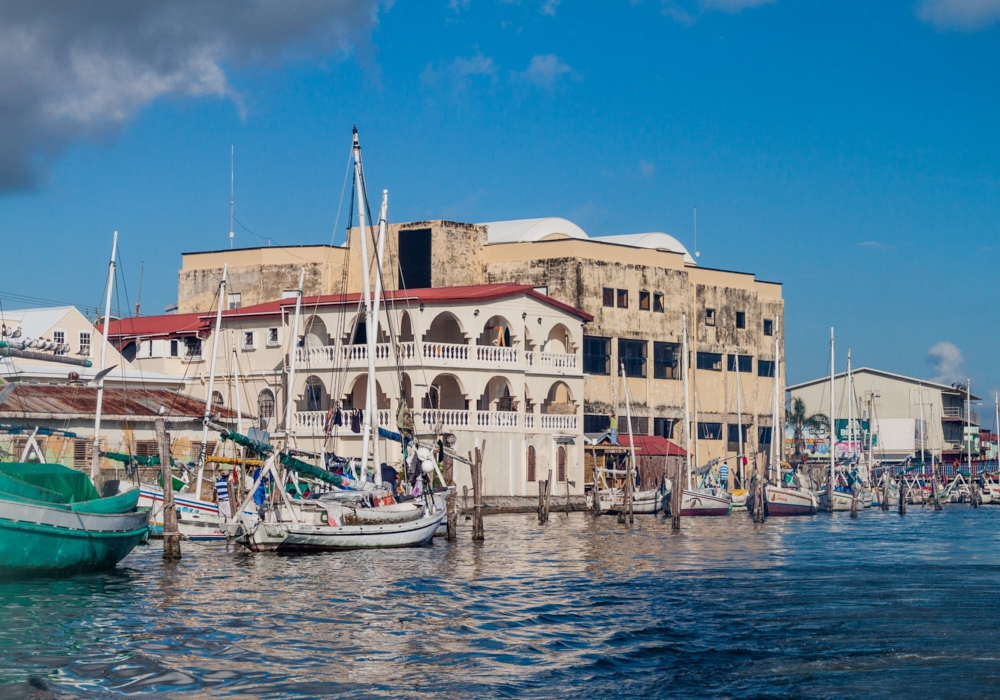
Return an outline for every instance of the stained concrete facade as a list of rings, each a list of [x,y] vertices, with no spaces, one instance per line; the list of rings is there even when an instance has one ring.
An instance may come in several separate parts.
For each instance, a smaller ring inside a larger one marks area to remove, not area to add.
[[[628,384],[635,431],[666,436],[683,446],[687,443],[679,349],[685,312],[689,337],[691,401],[698,429],[692,429],[692,450],[700,461],[734,456],[738,422],[744,424],[747,453],[767,452],[776,382],[769,364],[783,353],[784,309],[780,283],[758,281],[753,274],[698,267],[678,241],[662,233],[591,238],[571,221],[551,219],[475,224],[436,220],[390,225],[382,274],[386,290],[398,288],[401,266],[405,277],[429,279],[431,288],[509,282],[535,286],[554,298],[595,316],[584,330],[586,380],[584,394],[585,430],[601,431],[612,411],[619,413],[621,431],[625,430],[623,389],[617,375],[621,365],[620,341],[635,341],[622,349],[645,352],[645,356],[627,362]],[[360,231],[351,229],[346,247],[275,248],[185,255],[179,301],[181,309],[209,310],[223,262],[230,261],[231,290],[237,290],[245,279],[260,302],[295,287],[299,268],[305,266],[315,286],[335,292],[357,292],[362,286]],[[430,242],[427,261],[407,252],[406,238],[428,231]],[[656,368],[657,343],[669,344],[663,350],[676,366]],[[605,366],[586,353],[606,340]],[[784,395],[784,371],[777,379],[779,397]],[[253,269],[259,269],[260,279],[282,280],[279,284],[258,282]],[[613,295],[610,306],[605,303],[605,289]]]

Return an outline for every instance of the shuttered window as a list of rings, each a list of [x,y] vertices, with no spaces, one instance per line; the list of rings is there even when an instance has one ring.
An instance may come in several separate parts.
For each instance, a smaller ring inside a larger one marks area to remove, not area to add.
[[[536,481],[536,454],[534,446],[528,446],[526,460],[527,464],[526,473],[527,471],[526,479],[528,482],[532,482]]]

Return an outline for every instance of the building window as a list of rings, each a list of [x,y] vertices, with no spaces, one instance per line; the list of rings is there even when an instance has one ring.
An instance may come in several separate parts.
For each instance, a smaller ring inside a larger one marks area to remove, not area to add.
[[[715,309],[707,308],[706,311],[706,326],[716,326],[716,318]]]
[[[758,428],[758,445],[761,447],[770,446],[772,438],[772,426],[763,426]]]
[[[654,342],[654,378],[661,379],[681,379],[679,364],[680,356],[680,345],[673,343]]]
[[[152,339],[148,341],[148,357],[152,358],[153,356],[154,358],[154,342],[160,342],[158,341],[153,341]]]
[[[753,361],[753,357],[748,355],[739,355],[729,354],[727,357],[727,370],[731,372],[737,371],[737,365],[739,373],[748,373],[752,372]]]
[[[220,391],[213,391],[212,398],[212,405],[220,407],[224,406],[224,397]]]
[[[610,416],[597,414],[584,414],[584,433],[606,433],[610,428]]]
[[[200,338],[194,337],[184,338],[185,348],[185,359],[192,360],[201,359],[202,351],[202,342]]]
[[[626,376],[633,377],[646,377],[646,369],[647,341],[627,339],[619,338],[618,348],[619,362],[623,365]]]
[[[230,293],[228,296],[229,305],[229,309],[233,310],[241,308],[241,293]]]
[[[631,423],[633,433],[637,435],[648,435],[648,417],[632,416]]]
[[[65,355],[65,347],[66,342],[65,337],[65,331],[57,330],[53,332],[53,341],[57,346],[54,352],[57,355]]]
[[[739,428],[742,427],[743,439],[743,445],[745,446],[748,441],[748,431],[750,426],[748,424],[744,424],[741,426],[729,423],[727,432],[728,434],[728,443],[729,443],[735,446],[739,444],[739,436],[740,432]]]
[[[267,345],[270,347],[278,346],[280,342],[279,335],[279,329],[275,327],[276,328],[269,328],[267,332]]]
[[[557,482],[563,482],[567,481],[567,451],[565,446],[560,445],[557,450]]]
[[[674,427],[677,422],[675,419],[661,418],[654,418],[654,435],[668,439],[673,439],[673,435]]]
[[[746,317],[745,312],[739,311],[736,314],[736,329],[746,329]]]
[[[243,348],[246,350],[250,350],[254,349],[255,332],[251,331],[245,331],[243,334]]]
[[[306,397],[307,411],[319,411],[323,410],[323,386],[320,380],[314,377],[310,377],[306,383],[305,391]]]
[[[650,311],[650,293],[647,291],[639,291],[639,309],[645,311]]]
[[[762,360],[758,360],[758,376],[763,377],[775,377],[775,361]]]
[[[664,295],[661,293],[655,293],[653,296],[653,312],[663,313],[665,311],[664,302]]]
[[[270,389],[263,389],[258,396],[258,414],[260,419],[265,420],[273,418],[275,409],[275,397],[273,393]]]
[[[615,300],[615,293],[613,288],[603,288],[603,306],[608,307],[613,307]]]
[[[91,332],[79,332],[79,355],[84,356],[91,356]]]
[[[169,341],[170,343],[170,357],[179,357],[179,340],[173,339]]]
[[[536,481],[536,452],[534,446],[529,445],[527,449],[526,462],[526,482],[532,482]]]
[[[697,425],[698,438],[702,440],[721,440],[722,434],[722,423],[712,422],[699,422]]]
[[[698,352],[696,358],[696,368],[701,370],[722,371],[722,355],[717,353]]]
[[[773,336],[773,319],[763,319],[763,334],[766,336]]]
[[[583,368],[585,373],[593,375],[610,375],[610,346],[611,340],[607,338],[591,336],[584,336],[583,343]]]
[[[628,295],[628,289],[617,289],[616,295],[617,297],[617,307],[622,308],[628,308],[629,304]]]

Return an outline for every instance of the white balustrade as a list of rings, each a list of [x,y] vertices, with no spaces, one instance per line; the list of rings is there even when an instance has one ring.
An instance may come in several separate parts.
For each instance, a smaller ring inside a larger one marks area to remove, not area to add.
[[[468,427],[470,423],[470,411],[466,410],[436,409],[419,409],[415,412],[424,427],[432,429],[439,425],[444,428],[448,427],[457,428],[461,428]]]
[[[505,429],[518,427],[518,413],[513,411],[480,411],[476,413],[476,425],[480,428],[496,428]]]
[[[540,368],[555,369],[564,369],[573,370],[577,368],[577,355],[566,353],[555,353],[543,352],[538,354],[538,362],[537,366]]]
[[[296,347],[296,361],[306,365],[331,364],[335,361],[336,353],[336,346],[316,346],[310,347]]]
[[[361,344],[353,344],[341,346],[341,354],[343,361],[350,363],[353,362],[367,362],[368,358],[367,345]],[[392,358],[392,345],[387,343],[380,343],[375,346],[375,361],[382,361]]]
[[[490,365],[501,364],[516,365],[519,361],[517,348],[486,345],[488,346],[475,346],[477,362]]]
[[[574,414],[540,414],[540,426],[542,430],[554,430],[573,431],[577,430],[578,422],[578,416]]]
[[[461,344],[439,343],[425,343],[421,343],[421,351],[422,355],[425,360],[444,360],[468,362],[469,358],[469,350],[470,346]]]
[[[535,427],[535,415],[532,413],[526,413],[524,423],[526,430],[533,430]]]
[[[323,432],[328,415],[328,411],[300,411],[294,413],[294,424],[296,430],[302,430],[311,431],[318,434]],[[380,408],[377,412],[378,427],[394,429],[395,425],[392,418],[392,411]],[[352,434],[349,425],[339,427],[339,433],[348,435]],[[360,411],[362,424],[364,419],[364,412]]]

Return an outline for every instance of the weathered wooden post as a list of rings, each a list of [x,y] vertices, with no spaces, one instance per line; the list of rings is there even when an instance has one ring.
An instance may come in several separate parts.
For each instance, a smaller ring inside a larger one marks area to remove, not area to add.
[[[465,520],[470,522],[471,518],[471,511],[468,504],[468,486],[463,486],[463,506],[462,510],[465,515]]]
[[[457,513],[456,502],[457,498],[456,487],[454,477],[454,459],[450,456],[446,455],[444,459],[446,485],[449,489],[446,499],[447,523],[447,541],[452,542],[456,541],[457,537]]]
[[[938,471],[937,467],[934,467],[932,479],[932,495],[935,511],[940,511],[943,509],[940,497],[940,488]]]
[[[905,482],[903,475],[900,473],[899,482],[899,502],[898,511],[900,515],[906,515],[906,505]]]
[[[549,516],[549,498],[551,494],[552,471],[550,468],[547,479],[538,481],[539,489],[539,501],[538,518],[540,524],[547,523]]]
[[[881,500],[880,507],[883,511],[889,511],[889,505],[890,481],[890,476],[887,468],[883,468],[883,479],[882,490],[883,492]]]
[[[174,503],[173,480],[170,467],[171,463],[171,457],[170,444],[166,434],[165,421],[164,417],[157,417],[154,422],[160,458],[161,472],[163,491],[163,530],[164,560],[179,560],[181,556],[180,535],[178,529],[176,511]]]
[[[483,508],[482,497],[483,484],[482,483],[482,453],[478,445],[473,452],[468,453],[472,467],[473,497],[473,524],[472,541],[484,541],[483,517],[482,512]]]
[[[679,462],[675,473],[675,477],[671,486],[670,506],[671,522],[671,531],[679,531],[681,526],[681,512],[683,500],[683,484],[686,477],[682,473],[684,469],[682,462]]]

